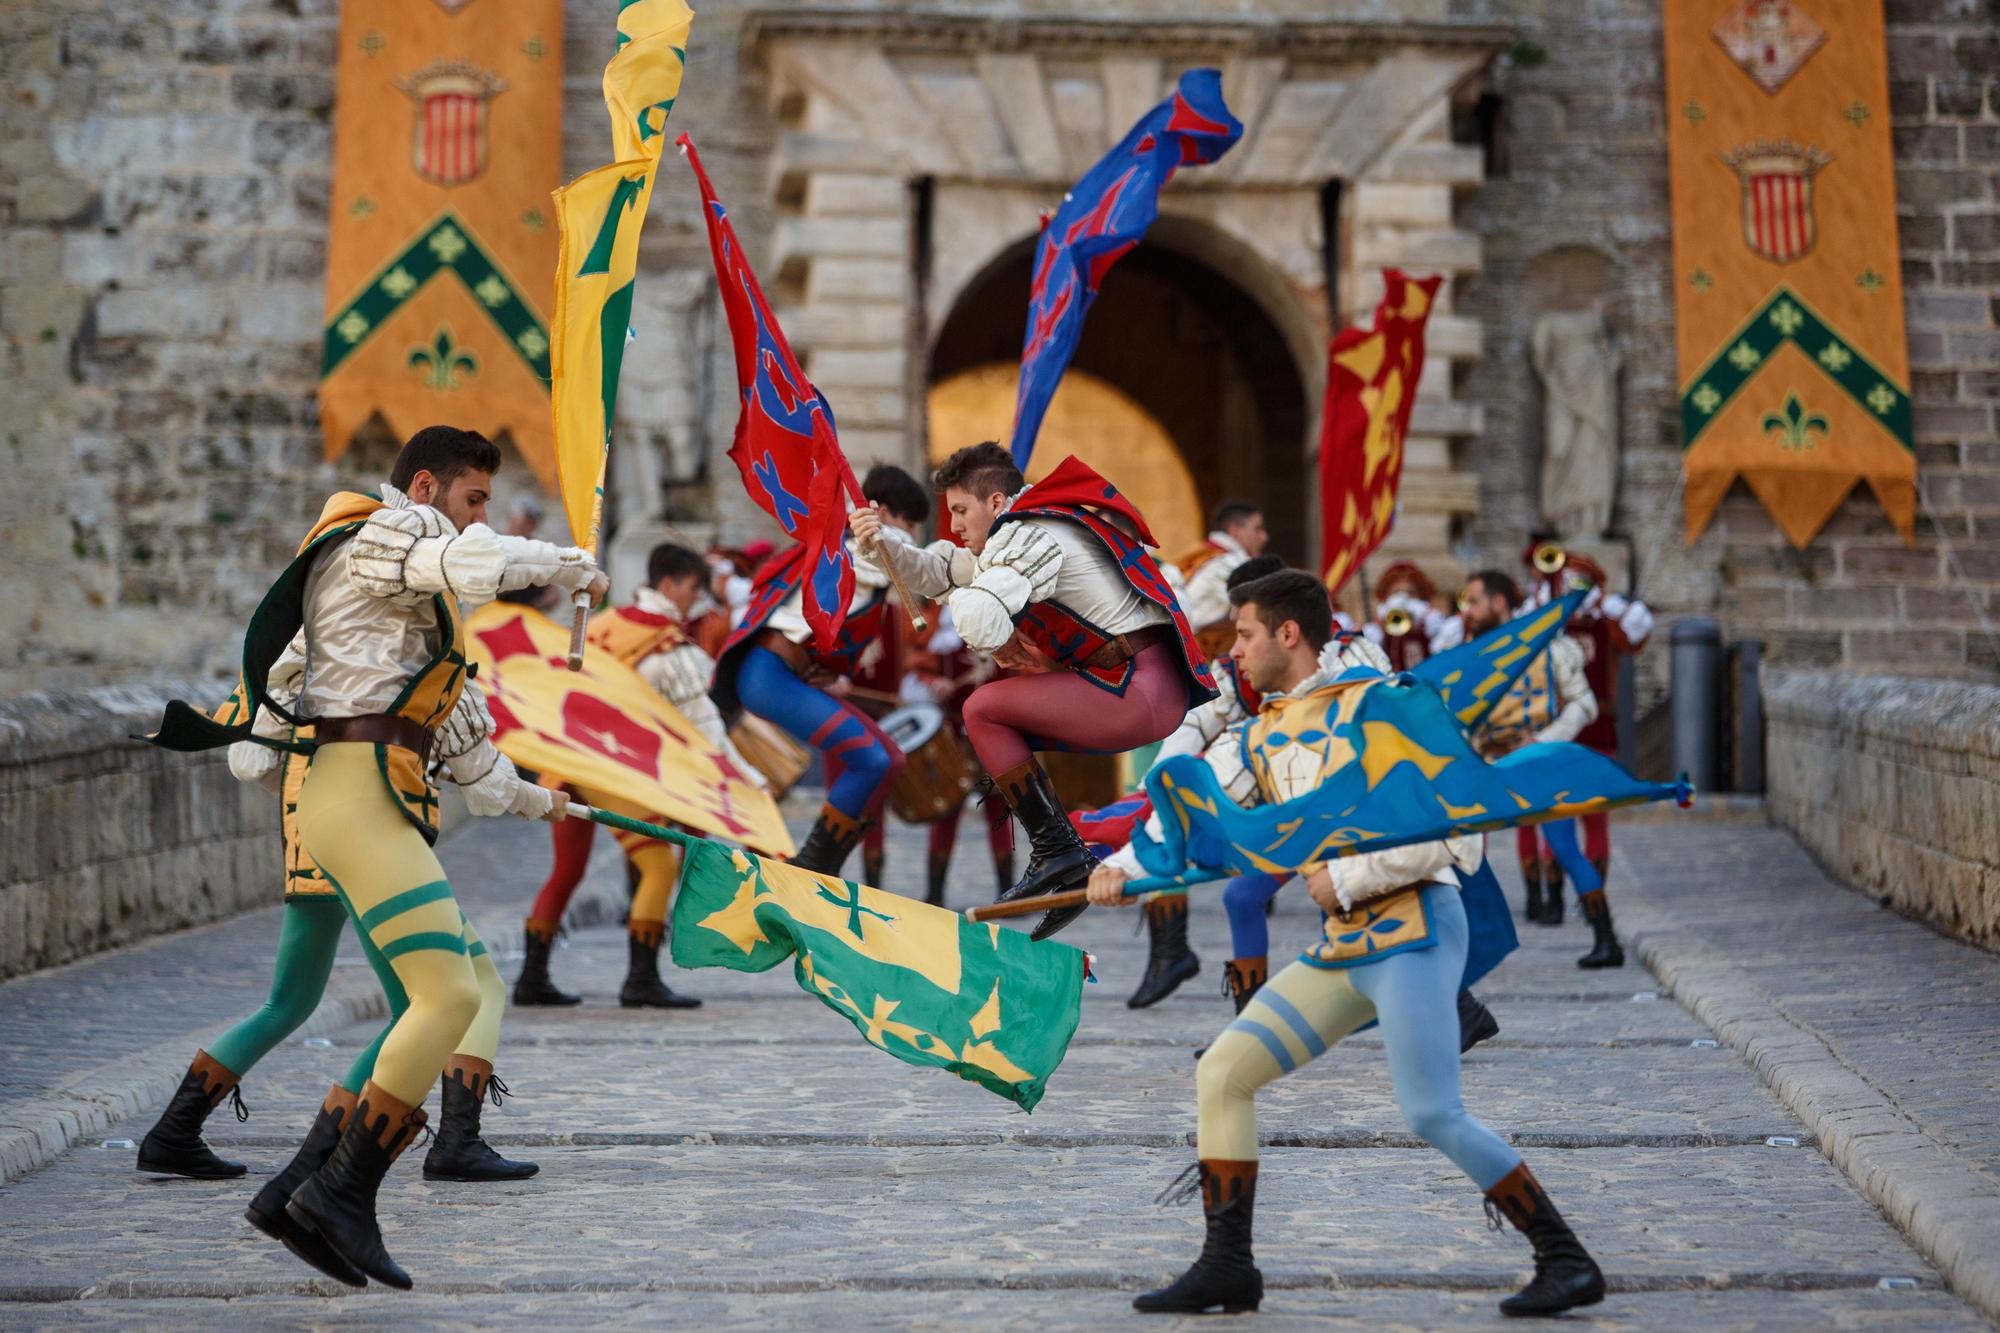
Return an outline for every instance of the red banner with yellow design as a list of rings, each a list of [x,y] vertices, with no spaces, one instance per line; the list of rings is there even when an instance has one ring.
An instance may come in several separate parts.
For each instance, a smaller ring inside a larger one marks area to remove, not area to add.
[[[1346,328],[1331,343],[1323,413],[1319,463],[1322,513],[1322,570],[1330,593],[1337,593],[1350,574],[1381,544],[1392,526],[1404,457],[1404,443],[1423,363],[1425,326],[1442,278],[1411,279],[1398,269],[1385,269],[1385,292],[1370,329]]]
[[[775,855],[790,855],[795,847],[773,800],[633,670],[607,653],[589,654],[580,673],[565,670],[569,632],[530,608],[497,602],[484,606],[467,620],[468,651],[495,722],[494,744],[515,763],[540,775],[544,784],[571,783],[608,792],[674,822]]]
[[[549,282],[558,237],[547,199],[561,178],[562,0],[345,0],[341,6],[320,403],[326,455],[338,458],[361,426],[378,413],[399,439],[438,422],[510,437],[547,485],[555,481],[549,393]]]
[[[1906,540],[1913,538],[1916,476],[1901,288],[1882,0],[1674,0],[1663,7],[1687,541],[1696,539],[1739,474],[1796,546],[1805,547],[1858,481],[1867,481]]]

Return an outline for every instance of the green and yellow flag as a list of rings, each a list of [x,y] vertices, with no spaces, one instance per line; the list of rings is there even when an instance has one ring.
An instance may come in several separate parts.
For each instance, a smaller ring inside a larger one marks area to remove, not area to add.
[[[624,347],[628,339],[639,236],[657,172],[667,117],[679,93],[693,13],[682,0],[626,0],[619,9],[616,53],[604,72],[603,91],[612,126],[614,162],[585,174],[554,193],[559,235],[551,363],[556,472],[573,541],[594,549],[601,513],[603,479]]]
[[[723,967],[746,972],[766,971],[791,958],[799,985],[852,1023],[869,1042],[908,1064],[945,1068],[1032,1111],[1078,1026],[1086,955],[1069,945],[963,919],[959,914],[829,875],[818,874],[707,841],[690,841],[672,930],[672,958],[682,968]]]

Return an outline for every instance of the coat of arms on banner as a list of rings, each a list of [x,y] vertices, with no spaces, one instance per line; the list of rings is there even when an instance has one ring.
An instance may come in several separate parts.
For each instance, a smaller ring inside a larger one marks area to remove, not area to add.
[[[507,88],[506,81],[496,74],[463,61],[440,61],[418,71],[397,85],[412,100],[412,167],[423,179],[444,187],[459,186],[480,176],[488,162],[488,102]]]
[[[1775,93],[1798,72],[1827,39],[1827,31],[1791,0],[1741,0],[1716,23],[1711,34],[1732,58],[1766,93]]]
[[[1813,176],[1833,159],[1828,152],[1787,141],[1778,143],[1756,142],[1719,155],[1723,163],[1737,173],[1741,188],[1744,241],[1760,257],[1784,265],[1810,253],[1816,240],[1816,224],[1813,206]]]

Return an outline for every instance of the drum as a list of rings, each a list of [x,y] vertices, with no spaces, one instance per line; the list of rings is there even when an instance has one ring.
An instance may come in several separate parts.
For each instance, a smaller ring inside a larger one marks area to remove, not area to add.
[[[929,823],[958,811],[976,780],[976,765],[947,723],[943,711],[934,705],[918,704],[891,712],[878,723],[905,754],[905,765],[887,800],[890,808],[902,819],[911,823]]]
[[[744,758],[768,779],[772,799],[778,799],[807,772],[812,762],[811,752],[779,728],[760,717],[744,711],[729,732],[730,738]]]

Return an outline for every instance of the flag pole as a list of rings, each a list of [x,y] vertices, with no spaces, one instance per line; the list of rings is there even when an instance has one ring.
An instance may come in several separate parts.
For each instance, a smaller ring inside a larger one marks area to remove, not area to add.
[[[874,557],[882,566],[905,609],[909,613],[915,632],[924,633],[929,629],[927,620],[918,609],[921,604],[913,599],[886,548],[885,540],[878,536],[872,543]],[[864,507],[869,503],[863,494],[850,464],[842,452],[840,456],[844,482],[856,508]]]
[[[1030,897],[976,906],[966,909],[963,914],[968,922],[977,923],[1084,905],[1088,902],[1085,889],[1074,889]],[[1191,872],[1177,877],[1154,876],[1130,880],[1122,887],[1121,896],[1129,898],[1151,893],[1185,893],[1189,888],[1234,878],[1232,872],[1225,870]]]

